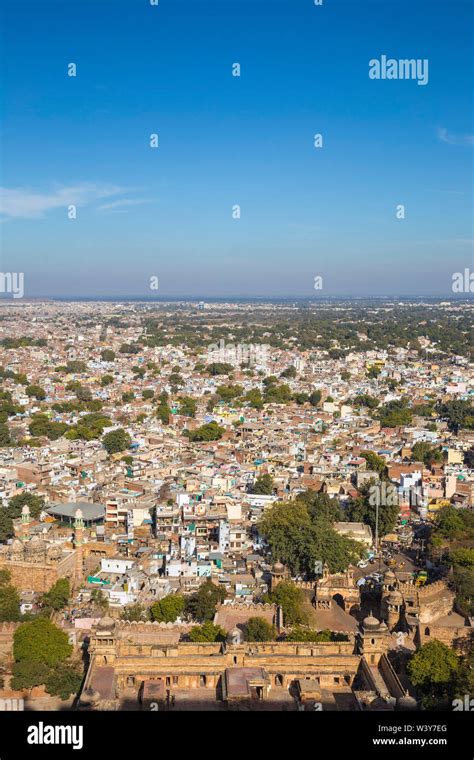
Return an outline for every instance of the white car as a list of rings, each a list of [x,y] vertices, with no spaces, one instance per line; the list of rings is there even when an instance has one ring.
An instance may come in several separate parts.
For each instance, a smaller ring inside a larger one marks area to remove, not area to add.
[[[357,566],[362,569],[366,568],[368,565],[369,564],[367,560],[362,560],[357,563]]]

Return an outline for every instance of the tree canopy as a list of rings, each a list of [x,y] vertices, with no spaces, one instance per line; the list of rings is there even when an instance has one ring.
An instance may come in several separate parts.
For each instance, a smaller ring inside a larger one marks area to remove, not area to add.
[[[179,594],[170,594],[152,605],[150,609],[150,613],[153,620],[160,622],[174,622],[177,618],[181,616],[185,609],[185,600],[183,596]]]
[[[314,575],[316,563],[320,565],[327,564],[331,572],[337,572],[345,570],[351,562],[357,561],[364,552],[362,545],[337,533],[332,526],[335,517],[339,517],[339,509],[325,495],[306,495],[299,497],[293,502],[278,502],[265,512],[257,525],[258,531],[268,544],[273,560],[283,562],[293,574]]]
[[[69,643],[67,634],[56,626],[49,619],[40,617],[28,622],[22,623],[14,633],[13,655],[16,661],[28,660],[34,662],[38,662],[53,666],[69,657],[73,648]]]
[[[245,626],[245,637],[247,641],[254,642],[274,641],[276,637],[276,631],[274,626],[261,617],[250,617]]]

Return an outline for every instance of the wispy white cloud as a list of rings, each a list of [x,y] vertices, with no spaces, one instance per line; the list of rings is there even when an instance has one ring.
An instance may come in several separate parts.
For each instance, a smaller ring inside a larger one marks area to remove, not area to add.
[[[469,146],[474,145],[474,134],[456,135],[448,132],[447,128],[438,128],[437,133],[438,139],[443,142],[453,145],[462,146]]]
[[[107,198],[124,192],[124,188],[118,186],[106,184],[83,183],[75,185],[57,187],[52,190],[44,192],[39,192],[26,188],[0,188],[0,214],[7,218],[20,218],[27,219],[42,218],[49,211],[60,208],[66,208],[70,205],[84,206],[98,200]]]
[[[122,211],[126,207],[135,206],[153,202],[154,199],[148,199],[119,199],[106,204],[104,204],[98,207],[98,211],[103,211],[118,212]]]

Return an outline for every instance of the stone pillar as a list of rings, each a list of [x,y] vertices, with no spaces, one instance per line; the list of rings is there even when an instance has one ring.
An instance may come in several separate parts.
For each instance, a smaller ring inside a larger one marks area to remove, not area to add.
[[[21,534],[21,538],[23,541],[27,541],[28,533],[28,528],[30,521],[30,510],[28,505],[24,505],[21,512],[21,529],[20,527]]]

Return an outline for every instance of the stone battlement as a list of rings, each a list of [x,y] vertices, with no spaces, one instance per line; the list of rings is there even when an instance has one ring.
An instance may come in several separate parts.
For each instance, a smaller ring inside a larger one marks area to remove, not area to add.
[[[440,595],[449,591],[448,587],[445,581],[439,580],[425,586],[419,587],[418,592],[420,600],[425,599],[432,596]]]

